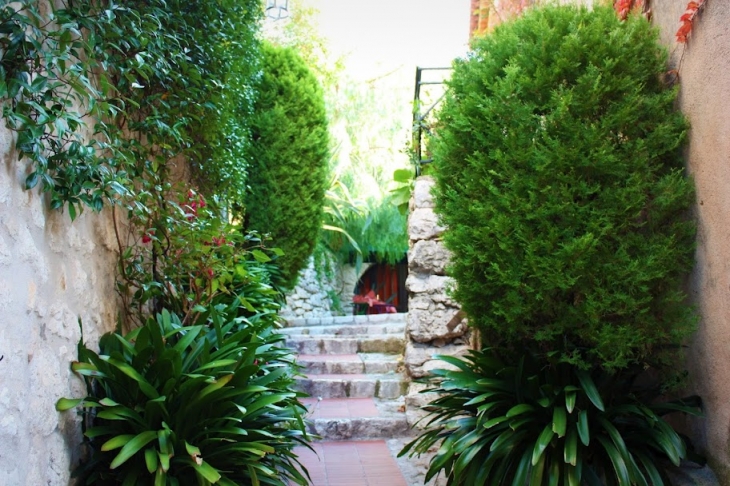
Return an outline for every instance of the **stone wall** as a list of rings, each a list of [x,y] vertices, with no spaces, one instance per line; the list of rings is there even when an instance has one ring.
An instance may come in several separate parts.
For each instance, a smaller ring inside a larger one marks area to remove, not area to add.
[[[408,256],[409,270],[406,286],[409,292],[409,308],[406,333],[407,342],[404,360],[407,371],[412,378],[420,378],[426,376],[433,367],[444,367],[445,363],[433,359],[433,354],[461,355],[469,349],[469,329],[457,303],[448,296],[448,290],[454,281],[445,272],[449,255],[439,238],[445,228],[439,225],[434,209],[434,203],[431,191],[435,180],[429,176],[421,176],[415,182],[414,191],[411,199],[408,226],[409,240],[409,252]]]
[[[77,358],[76,347],[81,335],[78,320],[82,320],[85,340],[92,348],[102,333],[115,328],[117,312],[114,285],[116,243],[109,213],[95,214],[87,210],[72,223],[67,213],[47,210],[47,200],[35,191],[25,191],[22,186],[27,173],[24,162],[18,162],[11,134],[0,125],[0,356],[0,427],[0,483],[10,485],[65,485],[69,483],[71,463],[78,457],[81,434],[74,412],[59,414],[53,407],[60,396],[80,396],[84,390],[82,382],[70,372],[70,363]]]
[[[281,310],[281,315],[286,318],[312,318],[354,314],[352,299],[355,287],[360,277],[372,264],[364,263],[358,271],[355,267],[348,265],[340,265],[334,262],[329,262],[330,268],[327,272],[319,272],[315,269],[313,257],[309,259],[308,266],[300,272],[297,284],[293,290],[286,295],[286,306]]]

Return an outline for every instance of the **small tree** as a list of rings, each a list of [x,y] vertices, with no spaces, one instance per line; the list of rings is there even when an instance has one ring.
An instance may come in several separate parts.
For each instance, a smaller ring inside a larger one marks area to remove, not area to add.
[[[252,124],[252,154],[248,180],[249,190],[245,199],[246,224],[249,229],[271,234],[275,245],[285,252],[280,261],[284,287],[292,288],[298,274],[312,252],[321,226],[329,156],[329,142],[323,94],[314,76],[294,50],[262,44],[262,76],[259,86],[259,95]]]
[[[666,54],[657,44],[657,33],[644,18],[634,17],[621,23],[610,8],[548,7],[527,12],[523,18],[503,25],[476,43],[468,58],[456,62],[439,121],[440,127],[433,148],[437,172],[437,210],[448,229],[444,240],[453,253],[451,272],[458,283],[454,295],[491,344],[535,342],[543,350],[562,349],[565,358],[578,363],[593,362],[610,369],[653,360],[655,351],[676,345],[693,327],[694,317],[684,302],[680,280],[692,267],[694,225],[685,215],[693,200],[692,184],[684,175],[680,148],[685,137],[686,121],[674,108],[676,91],[661,84],[660,75],[665,69]]]

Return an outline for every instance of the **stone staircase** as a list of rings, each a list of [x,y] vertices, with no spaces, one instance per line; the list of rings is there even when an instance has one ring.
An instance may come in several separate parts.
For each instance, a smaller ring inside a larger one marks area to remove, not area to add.
[[[410,427],[406,419],[404,400],[408,387],[408,381],[402,371],[402,358],[405,347],[406,314],[381,314],[376,315],[291,319],[281,332],[286,335],[286,345],[294,352],[305,376],[298,379],[296,388],[309,394],[310,398],[302,401],[308,408],[313,432],[328,441],[386,439],[410,435]]]

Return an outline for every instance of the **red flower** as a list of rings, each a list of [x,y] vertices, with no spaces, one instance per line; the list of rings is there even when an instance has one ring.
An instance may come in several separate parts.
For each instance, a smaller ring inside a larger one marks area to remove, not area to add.
[[[154,236],[155,229],[153,228],[149,228],[143,235],[141,239],[142,243],[145,244],[149,243],[152,241],[152,237]]]
[[[213,279],[215,275],[214,271],[210,268],[206,268],[205,271],[209,279]]]

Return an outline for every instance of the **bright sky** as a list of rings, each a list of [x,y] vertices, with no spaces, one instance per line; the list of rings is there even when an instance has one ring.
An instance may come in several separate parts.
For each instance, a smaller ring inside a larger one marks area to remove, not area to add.
[[[320,11],[318,18],[321,33],[329,39],[329,46],[333,51],[348,55],[347,68],[354,76],[364,79],[377,77],[399,67],[413,73],[417,65],[426,67],[449,66],[452,59],[465,53],[467,49],[469,24],[469,0],[303,0]]]

